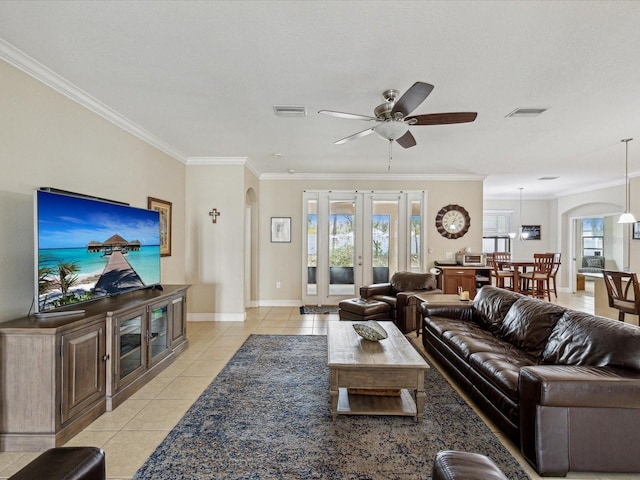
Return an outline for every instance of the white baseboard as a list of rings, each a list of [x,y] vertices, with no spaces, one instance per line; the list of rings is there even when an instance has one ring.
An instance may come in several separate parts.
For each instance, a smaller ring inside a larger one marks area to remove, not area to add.
[[[246,313],[187,313],[187,321],[196,322],[216,321],[231,322],[241,322],[245,321],[246,317]]]
[[[302,300],[258,300],[258,306],[271,307],[299,307],[303,305]]]

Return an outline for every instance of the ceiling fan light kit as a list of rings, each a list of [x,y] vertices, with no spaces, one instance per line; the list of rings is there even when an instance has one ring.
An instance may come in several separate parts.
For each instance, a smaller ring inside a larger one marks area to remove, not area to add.
[[[382,123],[374,128],[374,132],[384,139],[389,140],[396,140],[401,137],[407,133],[409,129],[409,125],[402,121],[398,121],[393,120]]]
[[[410,130],[410,126],[437,125],[473,122],[477,116],[477,112],[461,112],[419,115],[410,117],[407,116],[421,105],[433,89],[433,85],[423,82],[416,82],[399,98],[399,91],[394,89],[385,90],[382,95],[385,102],[374,109],[374,117],[364,115],[328,110],[321,110],[317,113],[348,119],[362,120],[377,123],[377,125],[334,142],[336,144],[342,144],[365,136],[374,132],[382,138],[391,142],[395,141],[404,148],[410,148],[416,145],[416,141]]]

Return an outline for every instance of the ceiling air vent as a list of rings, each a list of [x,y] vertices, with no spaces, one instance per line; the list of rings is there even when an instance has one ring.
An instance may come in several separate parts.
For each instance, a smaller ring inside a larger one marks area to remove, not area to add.
[[[553,180],[560,178],[557,176],[545,176],[538,178],[538,180],[544,181],[548,181]]]
[[[285,117],[306,117],[306,107],[302,106],[288,105],[274,105],[273,109],[276,116]]]
[[[538,116],[547,110],[547,108],[517,108],[504,117],[534,117]]]

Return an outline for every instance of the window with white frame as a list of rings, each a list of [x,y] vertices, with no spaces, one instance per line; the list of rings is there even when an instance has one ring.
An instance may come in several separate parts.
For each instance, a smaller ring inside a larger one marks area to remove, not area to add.
[[[582,256],[599,256],[603,255],[604,247],[604,218],[588,218],[582,219]]]
[[[485,210],[483,213],[483,253],[492,253],[497,251],[504,252],[511,252],[511,237],[512,227],[511,229],[513,210]]]

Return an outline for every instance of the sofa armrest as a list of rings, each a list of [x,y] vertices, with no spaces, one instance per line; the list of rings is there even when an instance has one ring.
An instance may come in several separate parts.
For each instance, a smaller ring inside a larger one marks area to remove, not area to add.
[[[523,367],[520,372],[519,388],[521,403],[527,403],[532,407],[536,405],[563,407],[622,408],[633,408],[640,409],[640,372],[610,367],[582,366],[539,365],[540,366]]]
[[[393,291],[391,283],[379,283],[360,287],[360,297],[364,299],[369,298],[375,295],[386,295],[388,296],[393,295]]]
[[[442,294],[442,290],[438,289],[431,290],[418,290],[398,292],[397,295],[397,301],[398,305],[409,305],[418,304],[422,302],[415,297],[416,294],[424,295],[427,294]]]
[[[473,321],[474,319],[475,310],[472,304],[459,306],[457,305],[445,305],[429,304],[423,303],[420,307],[422,313],[422,317],[434,316],[466,321]]]
[[[570,470],[595,471],[639,471],[640,462],[634,450],[640,435],[635,425],[640,421],[640,372],[610,367],[540,365],[521,368],[519,378],[520,418],[520,447],[524,456],[541,475],[564,475]]]

